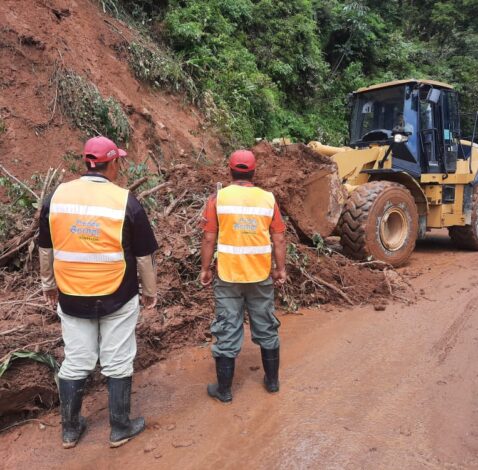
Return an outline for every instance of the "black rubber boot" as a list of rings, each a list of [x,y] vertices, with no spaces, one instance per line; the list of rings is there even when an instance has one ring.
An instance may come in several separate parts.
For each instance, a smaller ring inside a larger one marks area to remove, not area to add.
[[[143,417],[139,417],[134,419],[129,419],[130,409],[131,393],[132,377],[118,378],[114,378],[108,377],[109,404],[109,410],[111,431],[110,438],[110,447],[118,447],[124,444],[140,433],[145,429],[145,421]]]
[[[235,363],[235,359],[226,357],[215,357],[216,366],[217,384],[208,384],[207,389],[208,395],[224,403],[232,403],[232,394],[231,390],[234,373]]]
[[[60,403],[62,422],[62,433],[63,447],[66,449],[75,447],[86,427],[86,420],[80,414],[82,405],[82,401],[86,379],[78,380],[67,380],[59,378],[59,387]]]
[[[264,381],[264,385],[267,391],[271,393],[279,392],[279,382],[278,378],[279,368],[279,348],[273,349],[267,349],[261,348],[261,352],[263,367],[265,372]]]

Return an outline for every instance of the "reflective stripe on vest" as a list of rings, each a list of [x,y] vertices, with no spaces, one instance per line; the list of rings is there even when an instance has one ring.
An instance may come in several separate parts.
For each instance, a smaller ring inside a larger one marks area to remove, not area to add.
[[[227,282],[244,283],[260,282],[268,278],[271,268],[271,246],[269,230],[274,212],[275,200],[273,194],[256,187],[233,185],[219,190],[217,198],[217,213],[219,225],[218,243],[217,247],[218,257],[218,274],[220,279]]]
[[[124,276],[126,265],[122,244],[122,233],[128,197],[128,191],[108,182],[97,182],[82,178],[71,182],[61,184],[55,192],[51,200],[49,221],[54,253],[54,273],[59,290],[65,294],[79,296],[100,296],[114,293],[119,287]]]

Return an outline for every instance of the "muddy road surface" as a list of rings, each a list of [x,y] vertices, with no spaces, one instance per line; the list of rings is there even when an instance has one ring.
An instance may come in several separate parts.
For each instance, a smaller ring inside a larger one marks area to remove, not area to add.
[[[214,379],[214,370],[207,346],[190,348],[135,375],[133,411],[144,414],[148,423],[147,431],[126,446],[113,450],[108,447],[107,395],[103,387],[85,398],[84,412],[89,424],[88,432],[74,450],[62,450],[60,440],[59,416],[55,411],[40,418],[46,426],[34,421],[13,428],[0,435],[0,467],[7,469],[109,469],[122,468],[145,469],[230,469],[478,469],[478,254],[454,250],[446,237],[439,233],[419,245],[405,271],[417,294],[417,301],[410,306],[394,299],[382,312],[369,306],[353,309],[320,309],[304,311],[302,315],[282,315],[282,361],[280,394],[269,395],[262,388],[259,350],[247,339],[238,363],[234,387],[234,401],[230,406],[217,403],[206,396],[205,383]]]

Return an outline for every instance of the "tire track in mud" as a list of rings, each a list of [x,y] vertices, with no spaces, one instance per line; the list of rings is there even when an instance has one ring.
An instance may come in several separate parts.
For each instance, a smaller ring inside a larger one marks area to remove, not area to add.
[[[438,364],[441,365],[447,358],[450,353],[454,348],[458,340],[459,335],[472,315],[474,307],[477,305],[478,297],[474,297],[468,301],[463,309],[458,316],[447,329],[437,342],[433,346],[431,350],[432,354],[438,355]]]

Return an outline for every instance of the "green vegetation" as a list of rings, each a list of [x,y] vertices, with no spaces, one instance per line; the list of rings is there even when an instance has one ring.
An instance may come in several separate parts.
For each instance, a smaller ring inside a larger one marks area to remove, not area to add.
[[[129,187],[134,183],[144,177],[148,177],[147,181],[144,182],[137,191],[137,195],[144,191],[150,190],[163,181],[163,178],[160,174],[152,173],[148,165],[149,156],[142,162],[137,164],[130,161],[127,168],[122,171],[122,175],[126,177],[127,181],[126,185]],[[142,198],[141,202],[152,219],[151,220],[154,226],[156,219],[155,221],[156,211],[160,206],[155,194],[151,194]]]
[[[0,118],[0,134],[2,134],[6,132],[7,131],[7,127],[6,123],[4,119]]]
[[[326,256],[328,256],[332,254],[332,249],[328,247],[323,238],[320,234],[317,233],[312,236],[312,242],[318,254]]]
[[[194,96],[195,87],[192,79],[187,76],[178,60],[164,50],[157,48],[152,49],[140,44],[134,42],[128,45],[129,59],[129,64],[137,79],[145,82],[155,87],[168,89],[174,92],[185,91],[190,97]]]
[[[4,190],[7,196],[9,203],[0,203],[0,246],[24,230],[24,220],[29,220],[33,215],[37,207],[35,198],[19,184],[4,176],[0,176],[0,185]],[[39,177],[37,173],[32,176],[33,183],[37,183]]]
[[[45,364],[53,370],[55,374],[55,381],[57,381],[56,375],[59,369],[59,365],[56,360],[52,355],[45,353],[41,353],[30,351],[25,351],[16,351],[8,355],[4,362],[0,364],[0,378],[4,374],[6,370],[10,367],[12,362],[16,359],[29,359],[41,363]]]
[[[76,174],[80,173],[84,168],[84,164],[82,156],[73,151],[68,151],[63,157],[65,164],[66,169],[70,171],[71,173]]]
[[[58,99],[64,113],[72,120],[73,124],[90,135],[106,135],[117,142],[124,143],[128,141],[131,130],[127,117],[120,105],[114,98],[110,97],[106,99],[102,96],[96,86],[81,76],[67,70],[58,71]]]
[[[144,71],[135,72],[142,80],[168,85],[169,80],[160,77],[181,76],[180,69],[193,79],[206,113],[223,131],[230,145],[250,145],[257,136],[271,138],[282,136],[304,141],[318,139],[330,144],[342,144],[347,135],[347,94],[361,86],[395,79],[412,78],[429,78],[452,83],[462,93],[463,135],[471,135],[472,114],[478,107],[478,3],[474,0],[450,0],[432,1],[392,0],[386,3],[376,0],[202,0],[171,0],[167,2],[148,0],[100,0],[104,8],[114,15],[129,14],[136,23],[148,28],[162,50],[168,45],[177,59],[177,68],[148,53],[144,54]]]

